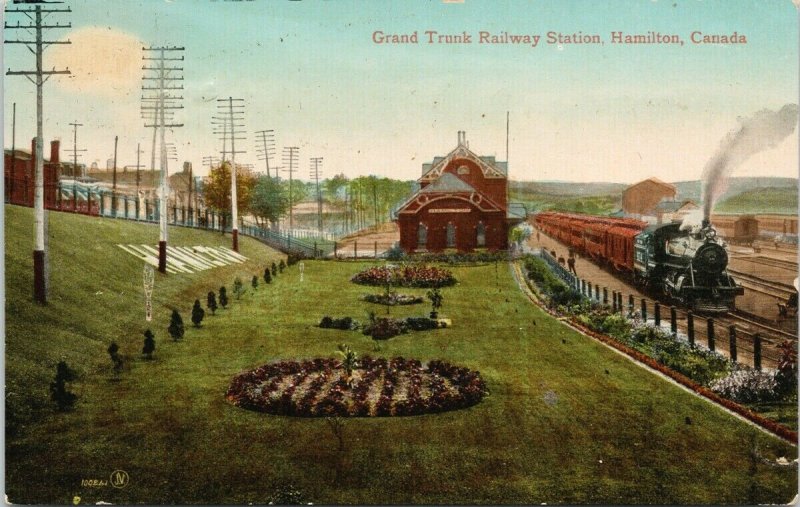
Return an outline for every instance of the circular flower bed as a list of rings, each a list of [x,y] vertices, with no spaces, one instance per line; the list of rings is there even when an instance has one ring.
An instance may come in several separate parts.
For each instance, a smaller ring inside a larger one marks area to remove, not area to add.
[[[394,293],[386,294],[380,293],[382,294],[364,294],[361,299],[368,302],[378,304],[390,306],[420,304],[424,302],[424,297]]]
[[[450,286],[455,284],[456,280],[450,270],[427,265],[407,265],[403,266],[375,266],[362,271],[352,277],[351,281],[358,284],[380,286],[389,283],[400,286],[411,287],[430,288]]]
[[[235,405],[244,408],[279,415],[302,416],[401,416],[440,412],[468,407],[477,404],[487,393],[486,387],[478,372],[437,360],[424,364],[417,360],[398,357],[390,359],[365,357],[359,360],[349,377],[341,361],[334,359],[320,359],[271,363],[235,376],[227,392],[227,399]]]

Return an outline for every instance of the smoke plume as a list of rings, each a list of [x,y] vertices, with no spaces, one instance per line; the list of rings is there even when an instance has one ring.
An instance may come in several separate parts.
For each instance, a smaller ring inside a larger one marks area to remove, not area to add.
[[[719,150],[709,161],[704,168],[702,176],[703,193],[703,218],[708,219],[716,201],[727,189],[727,181],[732,171],[751,156],[766,149],[774,147],[793,132],[798,121],[798,106],[794,104],[787,104],[777,111],[763,110],[756,113],[751,117],[740,120],[741,125],[727,135],[722,141]]]

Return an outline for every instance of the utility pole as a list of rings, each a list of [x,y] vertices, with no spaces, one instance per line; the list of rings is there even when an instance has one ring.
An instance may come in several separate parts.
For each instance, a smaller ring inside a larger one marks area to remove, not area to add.
[[[288,169],[283,170],[289,174],[289,235],[291,236],[293,229],[293,204],[294,206],[293,197],[293,176],[299,157],[299,147],[283,147],[283,164],[285,167],[288,163]]]
[[[322,215],[322,195],[320,189],[319,180],[322,170],[320,167],[324,158],[320,157],[315,157],[310,159],[310,162],[312,166],[310,170],[310,177],[316,181],[316,187],[318,206],[318,232],[322,235],[323,228]]]
[[[16,103],[14,101],[12,111],[12,149],[11,172],[11,176],[8,183],[8,201],[11,202],[13,198],[16,153],[15,152],[16,126]]]
[[[112,202],[111,206],[112,210],[112,217],[116,217],[117,211],[116,188],[117,190],[117,156],[118,136],[115,136],[114,148],[113,169],[112,192]]]
[[[182,75],[183,67],[171,66],[166,62],[184,60],[184,56],[171,56],[185,49],[182,47],[151,47],[142,49],[147,53],[155,56],[144,56],[142,60],[154,62],[155,67],[148,67],[146,63],[142,68],[145,73],[142,81],[155,81],[154,86],[147,86],[143,84],[142,89],[145,93],[141,99],[146,103],[141,107],[145,111],[154,111],[154,122],[149,126],[146,122],[144,127],[155,127],[160,131],[160,193],[159,220],[160,226],[158,270],[166,274],[167,241],[168,237],[167,229],[168,165],[165,138],[165,129],[184,126],[182,124],[166,123],[166,117],[165,110],[170,109],[181,109],[182,106],[174,105],[173,101],[182,100],[183,97],[168,94],[172,90],[184,90],[182,85],[170,85],[168,82],[183,81]]]
[[[71,23],[63,24],[58,23],[44,24],[44,19],[55,13],[71,13],[71,8],[61,9],[49,6],[64,2],[52,1],[44,5],[37,3],[32,7],[16,8],[6,8],[5,13],[20,13],[25,15],[31,23],[23,25],[18,21],[16,25],[4,24],[5,30],[25,30],[34,36],[34,40],[26,39],[4,40],[8,44],[23,44],[35,55],[36,69],[31,71],[7,71],[6,75],[23,75],[37,87],[37,131],[35,155],[34,224],[34,248],[33,252],[34,268],[34,298],[37,303],[46,304],[49,285],[49,274],[47,254],[47,219],[44,201],[43,131],[43,85],[52,75],[63,74],[70,74],[70,70],[43,70],[43,51],[52,44],[70,44],[70,41],[43,40],[43,30],[71,28]]]
[[[275,157],[275,151],[274,130],[264,130],[262,131],[256,131],[255,134],[260,135],[261,147],[256,149],[256,152],[259,160],[265,161],[267,177],[271,179],[270,164],[270,157]]]
[[[84,152],[88,150],[84,149],[78,149],[77,144],[77,127],[84,125],[79,123],[75,122],[68,124],[73,126],[73,149],[65,151],[71,151],[73,155],[73,171],[72,169],[73,183],[72,193],[73,201],[73,211],[76,211],[77,199],[77,183],[76,185],[78,168],[77,160],[79,156],[79,152]]]
[[[232,249],[237,252],[239,251],[238,242],[238,201],[236,175],[237,169],[235,159],[237,153],[247,153],[243,150],[237,151],[235,145],[235,140],[245,140],[245,137],[238,137],[236,136],[245,133],[244,126],[244,99],[236,99],[229,97],[226,99],[218,99],[218,111],[219,115],[217,119],[223,119],[223,132],[215,131],[215,133],[223,135],[223,151],[222,155],[224,161],[226,153],[225,150],[227,138],[230,138],[231,144],[230,154],[231,156],[231,208],[232,230]]]

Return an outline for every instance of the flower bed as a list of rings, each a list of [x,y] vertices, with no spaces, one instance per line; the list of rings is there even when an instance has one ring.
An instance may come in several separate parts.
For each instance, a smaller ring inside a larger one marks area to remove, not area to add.
[[[335,359],[319,359],[300,361],[284,361],[268,364],[239,374],[234,377],[226,396],[229,401],[239,407],[272,414],[307,417],[332,416],[404,416],[440,412],[464,408],[477,404],[488,392],[479,372],[437,360],[423,364],[418,360],[399,357],[390,359],[365,357],[359,360],[349,379],[340,361]]]
[[[702,385],[683,374],[671,369],[652,357],[624,343],[617,338],[613,337],[614,329],[594,330],[586,323],[576,318],[570,318],[570,325],[582,332],[607,345],[618,350],[639,362],[657,371],[706,398],[745,418],[790,442],[796,443],[798,439],[798,433],[790,428],[769,419],[736,402],[722,396],[710,388]],[[545,311],[555,317],[562,317],[564,313],[564,307],[559,305],[559,309],[555,309],[550,300],[550,304],[540,305]],[[530,280],[535,280],[536,276],[531,276],[529,271],[528,276]],[[530,261],[526,260],[526,268]]]
[[[450,270],[426,265],[405,265],[403,266],[375,266],[362,271],[352,277],[351,281],[357,284],[379,286],[390,284],[397,286],[427,288],[451,286],[455,284],[456,280]]]
[[[361,299],[368,302],[378,304],[390,306],[419,304],[424,302],[424,298],[422,297],[404,294],[391,293],[387,294],[382,293],[382,294],[364,294]]]

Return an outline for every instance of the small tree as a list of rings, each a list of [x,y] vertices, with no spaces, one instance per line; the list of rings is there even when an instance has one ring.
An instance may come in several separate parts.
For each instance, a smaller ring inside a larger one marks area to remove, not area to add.
[[[144,333],[144,341],[143,346],[142,353],[148,360],[152,359],[152,355],[155,349],[155,343],[154,336],[151,330],[147,329]]]
[[[224,310],[227,306],[228,302],[227,292],[225,287],[224,286],[219,288],[219,302]]]
[[[254,290],[256,290],[258,286],[258,277],[255,275],[254,274],[251,281],[251,285]]]
[[[191,319],[195,327],[200,327],[202,321],[204,317],[205,313],[200,304],[199,300],[195,300],[192,310]]]
[[[233,284],[233,291],[235,296],[237,300],[240,299],[241,296],[243,292],[243,283],[241,279],[242,278],[236,277]]]
[[[215,293],[212,291],[210,291],[207,296],[207,308],[211,311],[212,315],[214,315],[217,308],[217,304],[216,297]]]
[[[123,365],[123,361],[119,353],[119,348],[117,344],[113,340],[108,348],[108,352],[111,360],[113,364],[113,371],[116,376],[122,371]]]
[[[278,272],[278,268],[275,262],[272,262],[271,265],[271,273],[273,277],[277,276]]]
[[[77,396],[67,390],[66,383],[76,379],[76,374],[63,360],[57,364],[57,369],[54,381],[50,383],[51,398],[58,406],[59,410],[63,411],[67,411],[73,406]]]
[[[443,301],[443,297],[439,288],[435,288],[428,291],[426,296],[431,302],[431,306],[432,310],[430,314],[430,318],[434,319],[438,317],[438,310],[442,307]]]
[[[358,354],[350,348],[348,344],[340,344],[338,347],[338,353],[342,358],[342,366],[345,370],[347,382],[350,382],[353,370],[357,367],[358,361]]]
[[[171,321],[168,328],[168,332],[175,342],[181,340],[184,334],[184,325],[181,317],[177,310],[173,310],[171,317]]]
[[[265,268],[264,275],[264,280],[266,284],[270,284],[272,280],[272,276],[270,271],[269,268]]]
[[[283,259],[281,259],[278,266],[279,272],[282,273],[286,267],[286,264]]]

